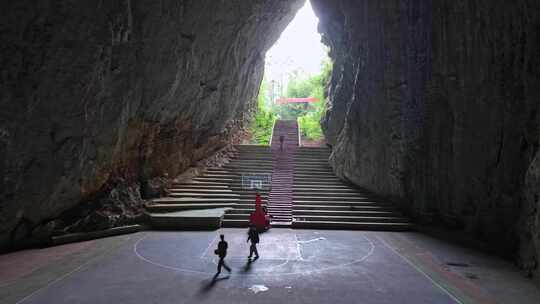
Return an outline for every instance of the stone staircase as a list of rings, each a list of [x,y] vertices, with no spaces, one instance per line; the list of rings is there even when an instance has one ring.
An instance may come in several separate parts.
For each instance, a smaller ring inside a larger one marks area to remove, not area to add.
[[[271,187],[268,202],[268,212],[272,219],[271,223],[273,227],[284,226],[290,226],[292,222],[292,197],[293,175],[293,157],[295,152],[298,147],[298,127],[296,121],[277,120],[274,126],[271,142],[271,148],[274,162]],[[284,138],[283,146],[281,146],[280,139],[282,135]]]
[[[273,168],[272,154],[268,146],[239,145],[235,147],[237,151],[231,161],[221,167],[209,168],[200,175],[185,183],[174,183],[169,191],[169,196],[161,198],[154,199],[145,206],[154,227],[161,228],[181,229],[188,228],[218,228],[222,225],[229,227],[247,227],[249,214],[254,210],[255,191],[242,186],[242,176],[255,174],[271,176]],[[263,182],[259,191],[264,205],[267,201],[268,191],[270,186],[269,182]],[[192,212],[199,209],[199,212]]]
[[[407,230],[411,228],[409,220],[396,211],[390,203],[386,203],[342,181],[335,176],[328,162],[331,150],[323,147],[317,148],[299,147],[294,156],[293,216],[292,228],[333,229],[353,230],[357,229],[368,230]]]
[[[238,202],[234,205],[232,209],[227,211],[222,222],[224,227],[247,227],[250,213],[255,210],[255,196],[257,191],[260,193],[263,206],[268,204],[268,193],[270,186],[270,180],[273,169],[272,153],[269,146],[247,145],[236,145],[237,152],[234,158],[227,164],[223,166],[223,169],[228,170],[231,174],[235,174],[235,179],[230,185],[231,189],[240,196]],[[247,177],[257,175],[268,178],[259,185],[263,188],[258,190],[250,189],[250,184],[242,183],[242,175],[245,181]]]
[[[145,205],[146,210],[149,216],[152,226],[156,228],[175,229],[204,228],[210,229],[217,228],[221,225],[221,218],[223,213],[233,207],[236,203],[240,201],[240,195],[234,193],[222,177],[217,178],[213,172],[209,172],[188,183],[175,183],[170,190],[170,195],[166,197],[154,199]],[[207,213],[206,210],[213,210]]]
[[[260,187],[259,193],[272,218],[272,227],[281,227],[324,229],[406,230],[412,227],[411,223],[389,204],[338,179],[334,174],[328,163],[330,149],[318,147],[298,147],[298,128],[295,121],[277,121],[274,128],[271,146],[245,145],[237,145],[234,157],[222,167],[209,168],[200,175],[187,182],[172,184],[169,196],[152,200],[145,206],[153,226],[157,228],[176,229],[216,229],[220,227],[247,227],[250,213],[254,211],[256,190],[251,187],[253,182]],[[280,150],[279,135],[285,135],[283,151]]]

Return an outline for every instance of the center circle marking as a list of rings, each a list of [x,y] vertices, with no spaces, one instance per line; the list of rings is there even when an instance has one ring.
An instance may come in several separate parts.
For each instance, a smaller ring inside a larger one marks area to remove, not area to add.
[[[277,265],[264,268],[255,273],[241,273],[235,272],[231,274],[231,277],[238,276],[268,276],[291,275],[298,275],[322,272],[338,268],[345,267],[359,263],[365,260],[373,254],[375,247],[374,243],[364,235],[361,236],[368,242],[370,247],[367,253],[363,256],[350,262],[310,270],[289,272],[283,272],[275,273],[268,271],[276,268],[284,266],[292,261],[288,259],[283,259],[283,263]],[[149,234],[146,234],[138,240],[133,246],[133,251],[136,257],[145,262],[161,268],[188,273],[206,275],[213,275],[215,272],[202,271],[167,265],[146,256],[140,252],[139,247],[144,240],[148,238]],[[226,261],[235,261],[240,259],[232,256],[231,258],[226,259]],[[216,259],[212,257],[212,264],[217,265]],[[261,259],[261,261],[268,261],[277,260],[279,259]]]

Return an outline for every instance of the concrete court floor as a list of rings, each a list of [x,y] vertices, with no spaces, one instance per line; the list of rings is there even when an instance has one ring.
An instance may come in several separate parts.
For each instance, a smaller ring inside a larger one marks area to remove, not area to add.
[[[251,263],[247,262],[248,247],[246,229],[220,229],[219,231],[163,232],[152,231],[42,249],[29,250],[0,255],[0,304],[18,303],[264,303],[521,303],[540,303],[540,291],[510,263],[471,250],[465,249],[416,233],[274,229],[261,235],[259,250],[261,258]],[[225,271],[213,281],[217,259],[213,253],[220,233],[224,233],[229,244],[227,263],[234,269],[229,276]]]

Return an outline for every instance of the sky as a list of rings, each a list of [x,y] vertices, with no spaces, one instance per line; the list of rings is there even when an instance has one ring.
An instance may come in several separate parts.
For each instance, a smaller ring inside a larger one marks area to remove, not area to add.
[[[321,42],[321,37],[317,30],[318,19],[311,8],[310,1],[306,1],[305,5],[298,11],[295,17],[282,34],[276,43],[266,54],[265,76],[268,81],[281,79],[286,82],[285,78],[287,74],[295,70],[301,69],[311,75],[319,73],[322,59],[327,58],[327,49]]]

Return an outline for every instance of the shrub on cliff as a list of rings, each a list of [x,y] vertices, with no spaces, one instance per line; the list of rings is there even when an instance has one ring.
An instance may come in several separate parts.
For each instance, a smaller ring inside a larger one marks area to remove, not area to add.
[[[252,121],[250,125],[251,143],[264,145],[269,144],[270,137],[272,133],[273,124],[276,119],[276,115],[267,107],[265,97],[266,99],[266,91],[265,86],[263,81],[260,86],[259,93],[257,99],[257,107]]]

